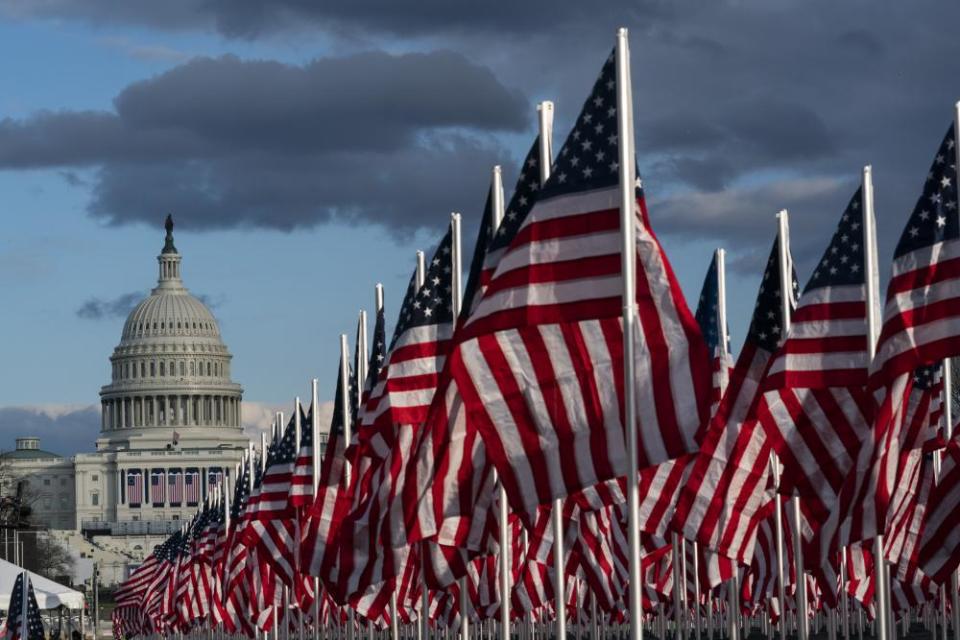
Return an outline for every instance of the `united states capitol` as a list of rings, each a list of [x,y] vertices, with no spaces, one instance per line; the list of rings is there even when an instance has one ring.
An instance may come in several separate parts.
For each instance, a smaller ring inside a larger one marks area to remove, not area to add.
[[[90,452],[67,458],[43,449],[41,440],[26,434],[16,439],[16,449],[2,455],[7,484],[23,483],[22,491],[29,497],[32,524],[46,528],[86,564],[97,561],[102,581],[108,585],[121,581],[159,544],[194,515],[200,502],[232,473],[250,442],[241,427],[243,387],[231,378],[231,353],[222,339],[217,320],[208,307],[187,289],[182,278],[182,257],[174,243],[173,222],[168,216],[163,247],[158,257],[159,278],[151,293],[132,310],[124,323],[120,339],[110,358],[110,380],[100,389],[101,431]]]

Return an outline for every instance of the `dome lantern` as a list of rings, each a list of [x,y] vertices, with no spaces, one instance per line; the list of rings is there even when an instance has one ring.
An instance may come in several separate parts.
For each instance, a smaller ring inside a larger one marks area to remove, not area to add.
[[[168,214],[164,225],[166,230],[165,243],[160,255],[158,256],[159,268],[159,273],[158,286],[162,288],[182,288],[182,284],[180,270],[181,257],[174,244],[173,233],[174,224],[171,215]]]

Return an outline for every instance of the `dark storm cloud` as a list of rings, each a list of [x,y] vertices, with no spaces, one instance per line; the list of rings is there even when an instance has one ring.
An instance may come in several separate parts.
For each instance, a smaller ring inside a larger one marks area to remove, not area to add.
[[[259,227],[290,229],[335,219],[351,223],[378,223],[402,231],[413,230],[463,206],[463,193],[479,194],[491,166],[506,156],[490,133],[520,131],[530,126],[525,98],[502,85],[489,70],[453,52],[394,55],[376,52],[314,61],[302,67],[267,61],[244,61],[232,56],[195,59],[148,80],[132,84],[114,98],[114,112],[43,111],[23,120],[0,120],[0,168],[95,167],[90,213],[112,224],[158,220],[158,212],[174,211],[182,224],[192,228]]]
[[[391,0],[333,0],[322,2],[303,0],[171,0],[152,3],[133,3],[115,0],[0,0],[0,9],[9,15],[81,20],[98,25],[127,24],[165,29],[187,29],[214,30],[227,37],[252,38],[271,32],[310,28],[342,32],[376,32],[398,36],[428,36],[439,32],[483,34],[519,34],[537,32],[570,24],[583,24],[595,19],[598,13],[628,16],[659,14],[670,10],[671,3],[660,0],[617,0],[603,3],[563,2],[536,0],[500,6],[478,3],[450,2],[446,0],[423,0],[413,3],[398,3]]]
[[[620,24],[631,28],[638,159],[650,200],[652,225],[662,234],[717,242],[745,256],[767,251],[775,210],[790,208],[798,259],[811,261],[828,238],[866,162],[875,165],[881,258],[899,234],[960,90],[960,42],[948,25],[960,22],[960,5],[925,0],[874,7],[863,2],[739,0],[735,2],[586,2],[538,0],[501,7],[474,3],[358,1],[173,0],[162,3],[128,3],[115,0],[0,0],[7,15],[175,30],[214,31],[229,38],[283,41],[294,31],[352,50],[375,42],[408,50],[428,47],[456,50],[466,57],[437,60],[353,57],[299,68],[266,61],[198,60],[120,92],[113,113],[49,112],[0,125],[0,166],[95,167],[90,212],[110,223],[157,219],[157,211],[182,212],[193,227],[270,226],[286,229],[325,221],[382,222],[404,232],[435,220],[438,212],[479,206],[491,163],[516,160],[520,136],[500,136],[529,128],[533,106],[505,87],[521,87],[530,98],[556,100],[558,141],[564,137]]]

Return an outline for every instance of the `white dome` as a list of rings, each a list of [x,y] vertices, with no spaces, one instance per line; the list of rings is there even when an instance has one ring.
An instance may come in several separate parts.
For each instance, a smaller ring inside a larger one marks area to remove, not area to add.
[[[242,440],[240,406],[243,389],[230,378],[231,355],[221,338],[217,321],[207,306],[188,292],[181,279],[181,257],[173,244],[172,221],[168,217],[166,242],[159,256],[159,281],[148,297],[139,303],[129,315],[124,325],[120,342],[111,355],[111,382],[100,389],[103,413],[102,436],[97,446],[126,446],[136,438],[146,441],[170,439],[163,433],[176,430],[183,442],[200,439],[204,442],[233,442]]]
[[[183,286],[176,288],[158,287],[130,313],[124,326],[121,341],[125,343],[142,338],[155,337],[191,337],[220,338],[219,329],[215,318],[206,305],[188,292]]]

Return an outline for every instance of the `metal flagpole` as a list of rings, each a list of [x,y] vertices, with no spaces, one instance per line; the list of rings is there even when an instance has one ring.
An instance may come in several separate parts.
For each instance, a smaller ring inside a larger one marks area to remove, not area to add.
[[[699,579],[699,561],[698,546],[696,542],[691,542],[693,553],[693,573],[694,595],[694,627],[697,640],[701,640],[701,624],[700,605],[701,595]]]
[[[799,640],[807,640],[809,630],[806,607],[806,594],[802,548],[802,534],[800,505],[798,496],[791,496],[790,503],[793,516],[792,541],[796,579],[796,619]],[[779,258],[781,298],[781,339],[785,339],[789,331],[791,322],[791,303],[794,294],[793,289],[792,267],[789,250],[789,223],[788,212],[784,208],[777,216],[779,227]],[[778,476],[777,483],[779,489],[779,478],[780,468],[778,462],[777,467]],[[785,582],[786,576],[784,572],[781,576],[781,582]],[[782,601],[781,606],[786,612],[786,602]],[[779,499],[776,506],[779,512],[780,506]]]
[[[454,323],[459,316],[462,304],[462,267],[461,244],[461,217],[459,213],[453,212],[451,218],[452,249],[451,253],[452,267],[452,308]],[[466,577],[462,577],[459,581],[460,595],[460,634],[462,640],[469,640],[469,608],[470,604]],[[425,271],[421,266],[423,262],[423,253],[418,251],[418,285],[422,285]]]
[[[30,580],[28,571],[24,570],[21,575],[22,577],[22,590],[21,613],[21,624],[20,639],[23,640],[30,638],[29,628],[28,601],[28,594],[30,586]]]
[[[872,174],[872,167],[868,165],[863,168],[862,195],[864,244],[867,274],[866,280],[868,355],[871,363],[875,355],[879,324],[879,283],[877,261]],[[883,538],[882,529],[874,539],[875,581],[877,612],[876,622],[877,640],[889,640],[889,595],[883,569]]]
[[[952,623],[954,636],[960,639],[960,577],[956,569],[952,574],[949,584],[951,592],[952,614]],[[952,436],[952,384],[951,385],[951,394],[947,395],[948,401],[944,404],[945,432],[949,440]],[[954,121],[955,140],[959,137],[957,132],[960,132],[960,100],[955,104]],[[944,385],[948,380],[952,383],[952,375],[949,364],[951,360],[947,359],[944,368]],[[960,145],[954,144],[955,162],[960,163]]]
[[[642,589],[639,523],[638,446],[635,373],[636,326],[637,312],[635,295],[636,275],[635,188],[636,184],[630,58],[627,28],[620,28],[617,33],[616,62],[617,88],[617,111],[619,146],[619,168],[623,287],[622,295],[623,309],[624,361],[624,416],[626,427],[628,456],[627,485],[629,564],[629,596],[630,640],[640,640],[642,636]]]
[[[846,575],[846,548],[841,546],[840,553],[840,563],[841,607],[841,616],[842,632],[844,640],[850,640],[849,600],[846,585],[847,580]]]
[[[675,637],[679,640],[685,640],[685,614],[683,602],[683,593],[686,584],[685,579],[682,552],[683,554],[681,540],[678,534],[674,533],[672,537],[673,575],[673,608],[675,627]]]
[[[498,483],[500,504],[499,513],[499,544],[500,548],[499,561],[500,615],[501,637],[506,639],[510,637],[511,564],[510,560],[511,542],[509,536],[507,496],[503,485]],[[503,220],[505,207],[501,165],[495,165],[492,171],[492,218],[491,231],[495,233]]]
[[[312,495],[316,497],[318,490],[320,462],[319,421],[319,412],[318,407],[319,403],[318,380],[314,377],[311,381],[311,421],[310,425],[312,440],[312,484],[313,490]],[[321,588],[319,578],[314,576],[313,581],[314,597],[313,610],[313,640],[321,640],[321,625],[320,621],[321,605]]]
[[[943,410],[943,418],[945,426],[944,432],[948,441],[951,437],[952,409],[951,405],[952,387],[952,378],[950,370],[950,358],[945,358],[942,362],[942,383],[941,398]],[[947,596],[949,590],[953,585],[953,578],[941,587],[940,594],[940,617],[942,622],[941,633],[941,640],[947,640],[948,636]],[[934,456],[934,466],[935,482],[939,483],[940,479],[943,451]],[[954,610],[953,615],[957,615]]]
[[[725,251],[722,247],[715,250],[717,273],[718,305],[717,321],[720,340],[721,354],[726,358],[729,354],[728,330],[726,308]],[[736,613],[738,609],[738,574],[735,570],[733,575],[728,584],[727,608],[728,612],[728,632],[730,640],[739,640],[739,630]],[[718,608],[718,624],[723,630],[722,615]],[[712,616],[712,608],[710,604],[710,599],[708,595],[708,616]],[[708,617],[708,624],[711,624],[712,618]]]
[[[552,516],[552,524],[554,536],[553,558],[554,562],[554,580],[556,627],[556,640],[566,640],[566,612],[564,566],[562,499],[555,499],[553,503]],[[554,114],[554,104],[550,101],[543,101],[537,105],[539,129],[539,173],[541,187],[545,184],[550,176],[552,157],[552,134]]]

